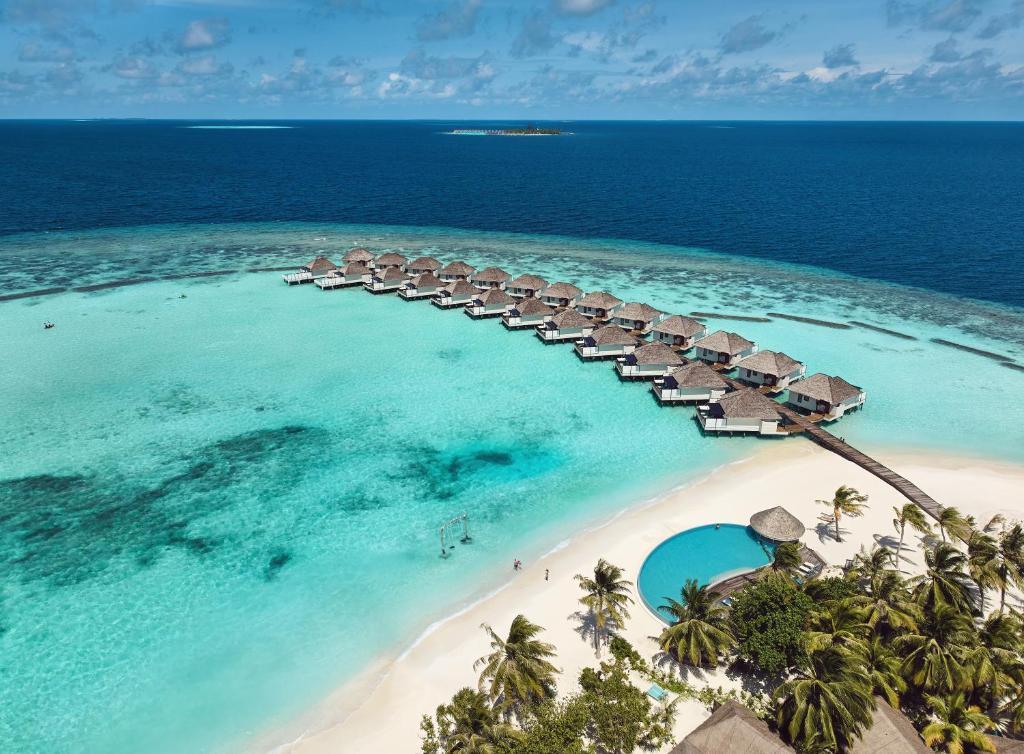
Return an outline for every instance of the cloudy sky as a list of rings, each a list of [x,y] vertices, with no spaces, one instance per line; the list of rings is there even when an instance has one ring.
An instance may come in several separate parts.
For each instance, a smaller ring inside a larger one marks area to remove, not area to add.
[[[458,0],[435,2],[424,0],[0,0],[0,117],[475,118],[698,118],[1024,119],[1024,0]]]

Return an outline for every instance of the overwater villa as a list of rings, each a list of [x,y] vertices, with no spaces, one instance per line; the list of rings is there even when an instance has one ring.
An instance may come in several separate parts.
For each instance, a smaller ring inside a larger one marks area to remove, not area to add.
[[[528,298],[535,297],[540,291],[548,286],[548,282],[542,278],[534,275],[524,274],[514,279],[507,285],[506,289],[513,297],[520,298]]]
[[[683,365],[685,361],[679,353],[667,344],[659,342],[653,342],[642,345],[632,352],[616,360],[615,368],[620,378],[625,379],[652,379],[666,374],[673,368]]]
[[[616,325],[611,324],[599,328],[575,343],[575,350],[581,358],[591,360],[612,358],[626,355],[633,352],[641,343],[639,338]]]
[[[786,403],[803,412],[822,415],[823,419],[831,421],[842,417],[846,412],[855,410],[862,406],[866,398],[865,391],[837,376],[832,376],[822,373],[818,373],[789,385]]]
[[[571,283],[563,282],[557,282],[542,290],[538,295],[541,301],[549,306],[558,309],[574,306],[583,293],[581,289]]]
[[[425,298],[435,294],[444,287],[444,283],[432,272],[427,271],[416,275],[411,279],[406,282],[399,288],[398,293],[401,297],[407,300],[411,300]]]
[[[408,275],[400,268],[396,266],[388,266],[382,270],[378,269],[370,279],[370,280],[364,283],[364,288],[374,294],[393,292],[399,290],[408,279]]]
[[[312,283],[322,291],[340,289],[346,285],[344,276],[339,269],[335,269],[324,276],[316,279]]]
[[[608,318],[611,323],[628,330],[644,331],[657,320],[662,317],[665,313],[645,303],[630,302],[616,308]]]
[[[681,350],[687,350],[692,347],[695,341],[704,337],[707,333],[706,326],[697,320],[680,315],[672,315],[654,323],[650,330],[653,341],[665,343]]]
[[[719,400],[729,389],[729,385],[720,374],[701,361],[692,361],[671,371],[663,377],[655,377],[652,389],[657,399],[662,403],[692,403]]]
[[[718,400],[698,407],[697,419],[705,432],[746,433],[754,433],[762,435],[773,435],[786,434],[778,429],[782,419],[776,403],[756,390],[748,388],[743,389],[723,395]]]
[[[347,263],[342,267],[334,270],[324,277],[315,280],[314,284],[324,290],[367,284],[372,276],[372,271],[365,263],[359,262]]]
[[[480,291],[467,280],[463,279],[450,283],[443,288],[437,291],[431,299],[432,304],[441,308],[449,308],[467,305]]]
[[[509,329],[515,329],[535,327],[551,320],[556,313],[553,309],[535,298],[524,298],[513,305],[502,317],[502,324]]]
[[[380,270],[391,268],[397,268],[403,271],[406,269],[407,259],[405,256],[394,252],[386,252],[377,257],[374,263],[375,269]]]
[[[462,261],[455,261],[442,268],[438,276],[444,283],[449,283],[468,280],[476,270],[475,268]]]
[[[410,275],[414,276],[426,273],[431,273],[436,275],[442,267],[442,263],[434,257],[426,256],[421,256],[410,262],[406,266],[406,270]]]
[[[490,267],[473,274],[471,280],[476,287],[481,290],[496,289],[504,289],[511,278],[510,274],[498,267]]]
[[[366,266],[371,267],[375,257],[373,253],[362,247],[356,247],[346,252],[342,259],[344,264],[359,263],[365,264]]]
[[[754,354],[757,350],[756,344],[735,333],[719,330],[695,342],[696,358],[709,363],[733,366],[741,359]]]
[[[283,281],[290,285],[305,283],[309,283],[319,278],[324,277],[337,269],[336,265],[324,256],[317,256],[309,263],[300,267],[296,272],[283,275]]]
[[[574,341],[589,335],[598,327],[596,323],[573,309],[566,309],[553,317],[548,321],[536,328],[537,337],[546,343]]]
[[[599,320],[606,320],[614,309],[623,304],[623,301],[609,293],[602,291],[588,293],[579,300],[576,306],[576,310],[588,317]]]
[[[465,312],[469,317],[478,318],[494,317],[504,315],[513,305],[515,301],[506,291],[496,288],[485,291],[474,296],[472,300],[465,305]]]
[[[806,368],[804,364],[783,353],[769,350],[761,350],[741,360],[738,364],[738,379],[752,385],[769,387],[773,392],[784,389],[791,383],[804,375]]]

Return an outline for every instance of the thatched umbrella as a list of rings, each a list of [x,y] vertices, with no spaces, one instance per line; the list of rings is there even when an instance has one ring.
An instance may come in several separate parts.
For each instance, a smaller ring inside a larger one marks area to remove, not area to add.
[[[767,539],[777,542],[788,542],[797,541],[805,533],[805,526],[795,517],[781,506],[777,506],[754,514],[750,517],[750,525],[758,534]]]

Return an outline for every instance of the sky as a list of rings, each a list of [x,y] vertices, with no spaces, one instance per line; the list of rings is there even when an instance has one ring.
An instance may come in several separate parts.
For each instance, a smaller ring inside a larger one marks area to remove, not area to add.
[[[1024,0],[450,0],[0,0],[0,118],[76,118],[109,117],[280,119],[318,118],[471,119],[809,119],[1024,120]]]

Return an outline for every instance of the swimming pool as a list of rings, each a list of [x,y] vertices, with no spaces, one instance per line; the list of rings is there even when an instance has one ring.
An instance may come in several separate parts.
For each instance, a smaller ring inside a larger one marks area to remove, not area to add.
[[[710,524],[681,532],[660,543],[648,556],[641,567],[637,583],[639,594],[648,608],[666,622],[670,622],[669,614],[659,609],[668,596],[678,601],[680,590],[687,579],[695,579],[701,584],[708,584],[732,573],[756,568],[770,563],[775,543],[762,542],[748,526],[733,524]]]

